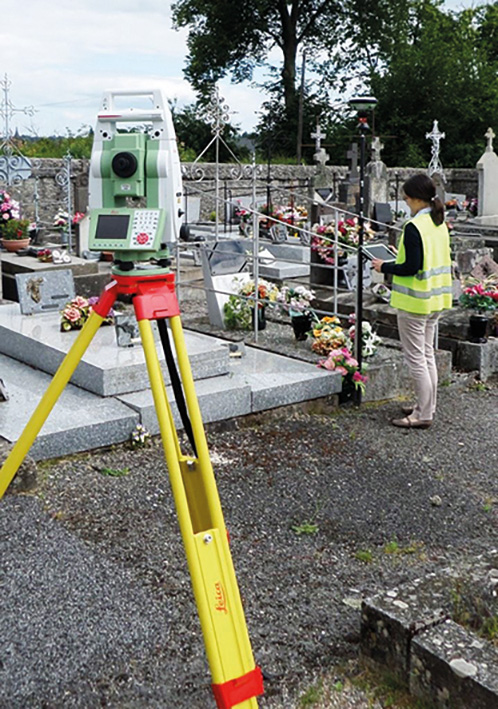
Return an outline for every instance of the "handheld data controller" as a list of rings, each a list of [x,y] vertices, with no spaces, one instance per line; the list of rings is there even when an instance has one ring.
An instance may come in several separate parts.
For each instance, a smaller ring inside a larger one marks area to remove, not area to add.
[[[114,252],[114,273],[128,273],[135,268],[135,262],[148,262],[149,272],[163,272],[169,266],[169,246],[177,240],[182,212],[182,186],[180,164],[175,133],[169,108],[165,97],[160,90],[145,91],[109,91],[104,94],[97,121],[91,159],[89,194],[90,218],[89,249],[99,251],[106,250]],[[150,101],[150,107],[119,110],[116,103],[128,99]]]

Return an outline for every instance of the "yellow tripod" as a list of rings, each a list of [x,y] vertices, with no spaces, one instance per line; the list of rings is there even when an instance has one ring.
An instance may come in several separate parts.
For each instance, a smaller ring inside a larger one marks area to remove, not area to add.
[[[98,329],[110,310],[118,294],[131,294],[142,341],[151,388],[171,484],[213,681],[212,686],[218,709],[257,709],[257,696],[263,693],[262,673],[254,661],[231,555],[226,530],[184,339],[173,274],[132,275],[114,275],[113,280],[104,290],[85,325],[54,376],[48,388],[0,471],[0,498],[2,497]],[[151,322],[155,320],[165,333],[165,319],[169,320],[191,427],[195,456],[182,455],[155,345]]]

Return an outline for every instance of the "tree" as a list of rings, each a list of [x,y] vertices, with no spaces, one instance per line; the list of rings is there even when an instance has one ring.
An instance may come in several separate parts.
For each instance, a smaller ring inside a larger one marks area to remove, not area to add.
[[[229,73],[237,83],[252,78],[255,67],[266,65],[269,53],[276,47],[280,50],[282,57],[280,80],[286,117],[290,117],[297,107],[296,74],[296,61],[298,48],[305,49],[310,57],[316,56],[319,49],[329,46],[332,38],[336,36],[340,5],[340,0],[245,0],[239,4],[231,0],[177,0],[172,4],[173,16],[176,27],[189,27],[188,47],[190,52],[185,73],[186,77],[200,93],[205,93],[208,87]]]
[[[367,91],[371,91],[378,100],[375,122],[379,131],[386,136],[383,157],[388,164],[426,166],[430,157],[430,145],[425,136],[436,118],[446,135],[441,147],[441,156],[444,167],[474,165],[483,150],[483,134],[494,121],[498,111],[498,8],[496,4],[455,12],[444,11],[440,0],[410,0],[406,3],[395,0],[365,1],[351,0],[351,5],[362,4],[364,21],[346,25],[345,34],[354,49],[342,58],[342,68],[363,81]],[[375,12],[381,19],[380,23],[374,19]],[[388,20],[390,32],[385,31]]]

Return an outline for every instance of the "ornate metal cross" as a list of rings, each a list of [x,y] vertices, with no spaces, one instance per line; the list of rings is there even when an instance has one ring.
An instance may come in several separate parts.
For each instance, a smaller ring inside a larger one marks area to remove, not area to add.
[[[13,117],[15,113],[23,113],[29,116],[33,116],[36,110],[32,107],[26,107],[21,109],[15,108],[9,97],[9,89],[11,84],[6,73],[2,82],[0,80],[0,85],[3,91],[3,98],[0,104],[0,115],[3,119],[4,123],[3,137],[0,144],[0,181],[9,185],[18,184],[23,180],[28,178],[31,174],[31,164],[29,160],[25,158],[17,147],[12,139],[10,125],[10,121]]]
[[[440,174],[444,179],[444,172],[442,164],[439,157],[440,147],[440,141],[445,138],[445,132],[439,132],[438,121],[434,119],[432,131],[431,133],[426,133],[426,139],[430,139],[432,142],[431,153],[432,157],[428,167],[428,174],[431,176],[436,173]]]

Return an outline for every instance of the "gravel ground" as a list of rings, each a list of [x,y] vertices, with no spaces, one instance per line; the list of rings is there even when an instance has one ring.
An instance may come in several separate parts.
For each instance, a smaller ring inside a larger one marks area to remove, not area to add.
[[[208,438],[256,659],[268,677],[260,707],[284,709],[305,706],[298,700],[323,672],[344,685],[341,691],[322,692],[322,707],[375,707],[361,690],[347,682],[348,661],[358,657],[359,599],[480,553],[495,545],[498,495],[498,387],[469,387],[466,377],[456,377],[452,385],[441,389],[437,423],[427,431],[405,431],[389,427],[389,419],[398,412],[398,402],[304,413],[295,407],[208,428]],[[209,675],[160,443],[155,439],[149,448],[132,452],[126,445],[41,465],[41,481],[35,494],[5,497],[0,518],[4,584],[1,633],[3,662],[16,643],[21,681],[5,690],[1,707],[155,707],[203,709],[213,706]],[[395,540],[406,553],[386,554],[384,545]],[[31,659],[35,641],[52,649]],[[24,631],[28,623],[30,643],[19,648]],[[358,551],[369,552],[371,563],[357,559]],[[119,476],[105,474],[106,469],[127,473]],[[430,502],[437,494],[442,504]]]
[[[456,374],[450,386],[441,388],[437,420],[431,429],[406,431],[388,425],[401,403],[393,401],[337,410],[323,401],[275,411],[208,427],[208,439],[255,657],[266,677],[261,709],[359,709],[383,706],[349,679],[358,674],[360,599],[453,564],[466,561],[495,547],[498,504],[498,384],[476,385],[472,377]],[[40,464],[40,484],[33,494],[6,496],[0,508],[1,573],[0,582],[0,709],[107,708],[208,709],[213,706],[209,673],[160,441],[154,438],[149,448],[133,451],[126,445]],[[302,343],[293,342],[279,325],[267,329],[261,343],[297,357]],[[184,325],[210,330],[196,303],[182,304]],[[387,553],[385,545],[395,541],[395,553]],[[313,695],[323,675],[325,684]]]

